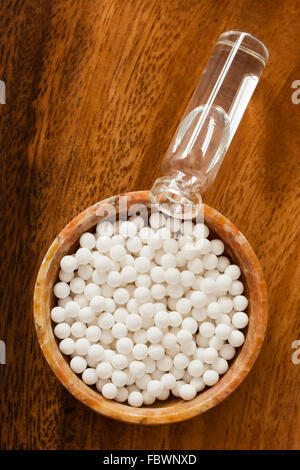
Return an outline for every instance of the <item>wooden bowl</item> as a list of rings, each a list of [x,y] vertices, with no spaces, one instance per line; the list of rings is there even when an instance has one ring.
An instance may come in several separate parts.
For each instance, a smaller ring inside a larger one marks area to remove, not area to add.
[[[226,398],[236,389],[246,376],[255,362],[263,341],[267,322],[267,297],[266,288],[261,267],[256,256],[248,242],[238,229],[227,219],[214,209],[205,205],[204,214],[206,224],[224,241],[227,255],[241,267],[246,294],[249,300],[248,312],[249,318],[245,341],[230,365],[229,369],[216,385],[205,390],[190,401],[184,401],[174,397],[151,406],[135,408],[106,399],[94,389],[84,384],[81,380],[70,368],[68,362],[60,351],[53,333],[50,313],[55,301],[53,294],[53,286],[57,279],[61,257],[73,251],[81,234],[92,229],[102,217],[98,215],[109,204],[119,208],[120,196],[115,196],[90,207],[80,214],[65,227],[51,245],[41,265],[36,282],[34,296],[34,319],[37,333],[41,348],[45,357],[53,371],[62,384],[77,398],[96,412],[112,418],[133,423],[146,424],[157,424],[177,422],[191,418],[218,404]],[[126,194],[129,208],[132,204],[149,204],[149,191],[140,191]]]

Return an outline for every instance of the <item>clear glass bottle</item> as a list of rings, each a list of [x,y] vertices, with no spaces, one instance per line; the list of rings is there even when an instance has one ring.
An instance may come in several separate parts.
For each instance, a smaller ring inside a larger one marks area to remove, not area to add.
[[[268,58],[268,52],[263,43],[248,33],[237,31],[230,31],[222,34],[219,38],[212,54],[175,133],[164,158],[162,169],[164,175],[156,180],[150,192],[150,199],[152,203],[157,204],[162,211],[174,217],[182,217],[183,212],[193,217],[197,215],[202,203],[202,194],[210,186],[214,179],[260,77]],[[185,206],[190,207],[186,212]]]

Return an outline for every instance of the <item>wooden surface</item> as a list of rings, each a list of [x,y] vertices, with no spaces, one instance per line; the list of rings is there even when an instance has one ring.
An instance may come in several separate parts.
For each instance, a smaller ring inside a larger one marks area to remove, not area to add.
[[[299,251],[299,107],[291,102],[292,82],[300,79],[299,54],[299,2],[294,0],[278,1],[236,1],[224,2],[189,0],[40,0],[9,1],[2,2],[0,24],[0,79],[6,82],[8,104],[0,106],[2,217],[1,244],[2,304],[0,320],[0,338],[7,344],[7,365],[0,365],[1,449],[295,449],[300,448],[299,366],[292,363],[292,342],[300,338],[299,303],[299,271],[296,258]],[[116,193],[149,188],[159,171],[164,152],[220,33],[234,28],[248,31],[262,39],[269,49],[270,60],[213,187],[207,193],[205,201],[227,216],[247,237],[261,261],[269,291],[270,317],[266,340],[256,365],[244,383],[223,403],[199,417],[174,425],[147,427],[118,423],[95,414],[70,396],[58,382],[44,360],[34,330],[32,310],[32,296],[35,279],[43,255],[58,231],[81,210],[95,202]]]

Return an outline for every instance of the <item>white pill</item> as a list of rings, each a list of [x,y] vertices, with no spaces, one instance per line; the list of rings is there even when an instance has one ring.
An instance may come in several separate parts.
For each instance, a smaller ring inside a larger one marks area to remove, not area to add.
[[[125,288],[121,288],[121,287],[115,290],[113,294],[113,298],[116,303],[120,305],[123,305],[128,302],[129,298],[129,294],[127,290]]]
[[[152,343],[158,343],[162,340],[163,334],[162,330],[159,328],[155,326],[154,326],[150,328],[149,328],[146,333],[148,341]]]
[[[222,306],[217,302],[211,302],[207,307],[207,313],[210,318],[215,319],[219,317],[223,312]]]
[[[189,360],[188,356],[182,353],[178,353],[174,358],[174,367],[181,370],[186,368],[188,366],[189,362]]]
[[[128,331],[126,325],[120,322],[118,322],[112,326],[112,334],[114,338],[118,339],[126,336]]]
[[[203,377],[193,377],[189,383],[195,387],[197,392],[204,390],[205,386],[205,384],[202,378]]]
[[[229,344],[234,347],[239,347],[243,344],[245,339],[244,335],[241,331],[237,330],[233,330],[235,331],[232,331],[228,339]]]
[[[72,279],[70,283],[70,288],[73,293],[77,294],[81,294],[84,292],[85,286],[85,281],[82,279],[78,277],[76,277]]]
[[[209,234],[209,230],[207,226],[205,224],[201,223],[197,223],[194,227],[193,231],[193,235],[194,235],[196,239],[207,238]]]
[[[166,374],[163,374],[160,380],[164,388],[171,390],[176,384],[176,379],[173,374],[169,373],[164,373]]]
[[[163,358],[157,361],[157,368],[161,371],[166,372],[171,370],[173,366],[173,362],[172,358],[166,355]]]
[[[164,309],[163,311],[159,311],[155,314],[154,318],[154,322],[157,327],[160,328],[167,328],[169,325],[169,315]]]
[[[147,357],[148,351],[148,346],[147,348],[146,344],[136,344],[133,348],[133,349],[132,353],[135,359],[139,360],[143,360]]]
[[[128,365],[128,360],[126,356],[122,354],[114,354],[111,359],[111,363],[112,365],[115,369],[120,370],[125,369]]]
[[[132,351],[133,347],[133,343],[131,339],[127,337],[125,337],[117,340],[116,344],[116,348],[118,352],[122,354],[127,355]]]
[[[122,387],[118,388],[118,391],[116,396],[115,399],[117,402],[121,403],[125,402],[128,398],[128,389],[127,391],[126,387]]]
[[[179,387],[179,394],[182,399],[186,400],[190,400],[194,398],[196,396],[197,392],[197,391],[194,385],[190,384],[185,384]]]
[[[148,349],[148,354],[150,358],[156,361],[157,361],[163,358],[165,354],[165,350],[163,346],[160,344],[151,344]]]
[[[216,326],[215,333],[216,337],[221,340],[227,340],[229,337],[231,333],[231,328],[228,324],[222,323],[221,323]]]
[[[102,379],[107,379],[111,377],[113,370],[112,365],[108,362],[104,361],[97,365],[96,370],[97,376]]]
[[[223,358],[219,358],[212,364],[212,368],[218,372],[218,374],[222,375],[223,374],[228,371],[228,362]]]
[[[114,340],[114,336],[113,338],[112,334],[110,330],[103,330],[101,334],[101,342],[104,344],[111,344]]]
[[[77,271],[78,277],[79,277],[84,280],[88,280],[92,277],[93,271],[93,269],[91,265],[81,265],[78,269],[78,273]]]
[[[177,334],[176,337],[178,342],[182,345],[188,343],[190,343],[192,340],[192,336],[191,332],[186,329],[180,329]]]
[[[144,273],[149,272],[151,268],[151,264],[150,260],[146,257],[141,256],[135,259],[134,266],[135,268],[138,273]]]
[[[233,280],[238,280],[241,274],[241,270],[240,270],[239,266],[233,264],[226,267],[225,272],[224,270],[225,275],[227,275]]]
[[[210,253],[203,256],[203,264],[204,268],[208,270],[212,270],[216,268],[218,263],[218,259],[216,255],[212,253]]]
[[[75,350],[75,344],[74,340],[68,337],[59,342],[59,347],[60,351],[64,354],[69,355],[73,354]]]
[[[128,396],[128,404],[133,407],[138,407],[142,406],[144,398],[143,397],[142,393],[138,391],[132,391]]]
[[[204,367],[203,362],[197,359],[195,359],[188,363],[188,369],[187,369],[190,376],[195,377],[201,377],[204,371]]]
[[[150,226],[155,229],[159,229],[159,228],[164,226],[165,224],[165,217],[161,212],[152,213],[149,219]]]
[[[184,293],[184,289],[183,288],[180,284],[176,284],[172,285],[168,284],[167,287],[167,293],[170,297],[174,299],[178,299],[182,297]]]
[[[210,253],[210,241],[206,238],[201,238],[196,242],[195,247],[197,251],[200,255],[204,255],[204,256]]]
[[[215,335],[209,339],[209,343],[208,346],[213,348],[219,351],[224,344],[224,340],[223,340],[219,338]]]
[[[235,349],[232,345],[228,344],[224,344],[220,350],[219,353],[221,357],[227,360],[231,360],[234,357],[235,353]]]
[[[107,236],[111,237],[112,236],[114,232],[114,228],[112,223],[107,221],[100,221],[97,225],[96,230],[97,234],[101,236]]]
[[[137,226],[132,222],[128,221],[125,221],[120,223],[119,230],[120,235],[125,238],[131,237],[131,238],[135,236],[137,232]]]
[[[132,361],[129,366],[129,369],[132,375],[137,378],[141,378],[145,373],[146,366],[145,366],[144,362],[134,360],[136,361]]]
[[[194,318],[189,317],[184,319],[183,319],[181,327],[183,328],[181,329],[187,330],[191,333],[193,334],[197,331],[198,327],[198,325]]]
[[[60,299],[63,299],[69,296],[70,292],[70,288],[68,284],[65,282],[59,282],[54,285],[54,290],[53,288],[54,294],[55,296]],[[71,283],[73,281],[72,279]]]
[[[210,322],[204,322],[200,325],[199,330],[200,334],[205,338],[209,338],[213,336],[215,332],[215,326]]]
[[[113,384],[117,387],[123,387],[126,385],[127,381],[127,375],[124,371],[118,370],[117,370],[113,372],[111,378]]]
[[[94,248],[96,244],[96,240],[94,235],[92,233],[87,232],[83,234],[82,234],[79,240],[80,246],[84,248],[86,248],[90,250]]]
[[[55,326],[54,331],[55,334],[57,338],[62,339],[64,339],[70,336],[71,330],[71,328],[69,324],[64,322],[63,323],[59,323]]]
[[[169,320],[170,326],[175,327],[179,327],[181,325],[182,321],[182,317],[180,313],[176,311],[171,311],[169,315]]]
[[[86,356],[88,353],[89,349],[91,346],[91,345],[90,341],[86,338],[80,338],[76,340],[75,344],[75,348],[76,354],[80,355],[81,356]]]
[[[190,312],[191,308],[191,303],[190,299],[186,298],[181,298],[183,299],[178,300],[176,306],[176,310],[182,315],[188,314]]]
[[[131,283],[129,282],[134,282],[137,278],[137,273],[136,269],[132,266],[126,266],[122,269],[121,274],[121,278],[122,282]]]
[[[145,367],[145,371],[148,375],[149,374],[153,373],[156,368],[156,364],[155,360],[151,359],[150,357],[146,357],[146,359],[144,361]]]
[[[246,327],[248,323],[248,316],[246,313],[242,312],[236,312],[232,317],[232,323],[235,328],[241,329]]]
[[[229,290],[229,294],[233,296],[241,295],[244,291],[244,286],[242,282],[238,280],[234,280],[236,281],[232,281],[232,284]]]
[[[163,385],[160,380],[152,380],[148,383],[147,388],[147,392],[156,397],[157,397],[162,393],[163,389]]]
[[[166,294],[166,287],[162,284],[154,284],[151,288],[151,294],[152,298],[156,300],[160,300],[164,298]]]
[[[66,317],[66,313],[64,308],[59,306],[55,306],[57,307],[53,307],[51,311],[51,318],[55,323],[59,323],[64,322],[64,321]]]
[[[204,362],[208,363],[206,364],[211,364],[215,362],[218,358],[218,351],[215,349],[211,347],[207,347],[209,348],[205,348],[203,355],[204,357]]]
[[[60,262],[60,266],[63,271],[67,273],[71,273],[75,270],[77,269],[77,263],[74,256],[67,255],[63,257]]]
[[[219,256],[224,252],[224,242],[223,244],[222,240],[216,239],[215,240],[211,240],[211,252],[216,255]]]
[[[96,296],[92,298],[90,302],[90,307],[87,308],[89,308],[94,312],[99,313],[104,311],[106,307],[106,302],[104,297],[102,296]]]
[[[143,286],[141,287],[137,287],[134,292],[134,298],[136,301],[136,302],[140,304],[148,302],[151,298],[150,290],[147,288]]]
[[[97,383],[98,377],[94,368],[88,368],[84,370],[82,374],[82,381],[88,385],[93,385]]]
[[[74,272],[66,272],[61,269],[60,268],[59,275],[59,280],[63,282],[67,282],[67,283],[71,281],[72,280],[74,276]],[[80,275],[79,277],[81,277]]]
[[[129,331],[136,331],[140,329],[142,325],[142,318],[140,315],[136,314],[129,314],[126,318],[126,322],[125,320],[126,326]]]
[[[165,348],[170,349],[177,345],[177,337],[172,333],[168,332],[163,336],[162,340],[162,344]]]
[[[216,384],[217,383],[219,379],[219,375],[217,371],[213,370],[206,370],[203,375],[203,379],[204,383],[208,386],[212,386]]]
[[[170,239],[165,239],[162,246],[163,250],[165,253],[176,254],[178,251],[178,244],[176,240],[172,238],[168,238]]]
[[[104,349],[102,345],[98,344],[92,344],[89,349],[88,352],[88,359],[93,361],[98,362],[103,359],[104,353]]]
[[[76,338],[80,338],[84,336],[85,336],[85,332],[87,328],[85,324],[83,322],[79,321],[75,322],[71,325],[71,334]]]
[[[83,357],[79,356],[74,356],[71,360],[70,362],[70,366],[73,371],[78,374],[82,373],[86,368],[87,367],[87,363],[85,359]]]
[[[99,255],[96,259],[94,263],[94,265],[97,271],[101,273],[107,272],[110,269],[111,265],[111,261],[109,258],[109,257],[103,255]]]
[[[123,245],[119,244],[115,244],[117,245],[113,245],[109,252],[110,254],[111,259],[117,262],[122,260],[122,259],[126,254],[126,250]]]
[[[207,294],[211,293],[215,291],[215,282],[213,279],[207,278],[205,278],[200,280],[200,287],[201,291]]]
[[[91,342],[95,343],[100,340],[101,335],[101,331],[99,327],[94,325],[88,327],[85,334],[86,336]]]
[[[176,268],[176,259],[174,255],[169,253],[165,253],[161,258],[161,264],[164,269],[175,268]]]
[[[76,251],[75,258],[75,259],[78,265],[86,265],[92,261],[92,256],[91,251],[87,248],[80,248]]]
[[[106,383],[102,388],[102,394],[105,398],[110,399],[112,399],[116,398],[118,391],[117,387],[112,383]]]
[[[195,280],[195,275],[191,271],[185,270],[180,273],[180,281],[182,285],[186,287],[190,287],[194,284]]]
[[[247,308],[248,304],[248,301],[246,297],[242,295],[238,295],[233,298],[233,306],[236,311],[243,311]]]

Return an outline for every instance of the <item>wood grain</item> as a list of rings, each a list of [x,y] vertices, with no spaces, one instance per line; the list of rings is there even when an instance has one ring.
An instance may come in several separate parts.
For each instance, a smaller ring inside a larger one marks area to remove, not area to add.
[[[0,33],[0,79],[6,81],[7,105],[0,105],[2,215],[2,304],[0,322],[0,336],[7,344],[7,365],[0,367],[1,449],[300,449],[300,412],[298,399],[300,367],[291,362],[292,342],[300,337],[299,302],[299,264],[296,259],[299,249],[299,107],[291,102],[292,82],[300,79],[299,54],[299,2],[292,0],[281,1],[235,0],[228,2],[189,0],[89,0],[41,0],[9,1],[1,2]],[[82,405],[63,389],[43,359],[34,330],[32,310],[32,297],[35,278],[42,258],[55,236],[71,218],[94,202],[117,193],[148,188],[158,175],[163,155],[184,109],[220,33],[233,28],[248,31],[263,40],[270,52],[270,60],[213,187],[207,193],[206,202],[228,217],[247,237],[261,261],[269,291],[270,317],[266,339],[258,361],[246,380],[225,402],[189,422],[148,428],[113,421],[97,415]]]

